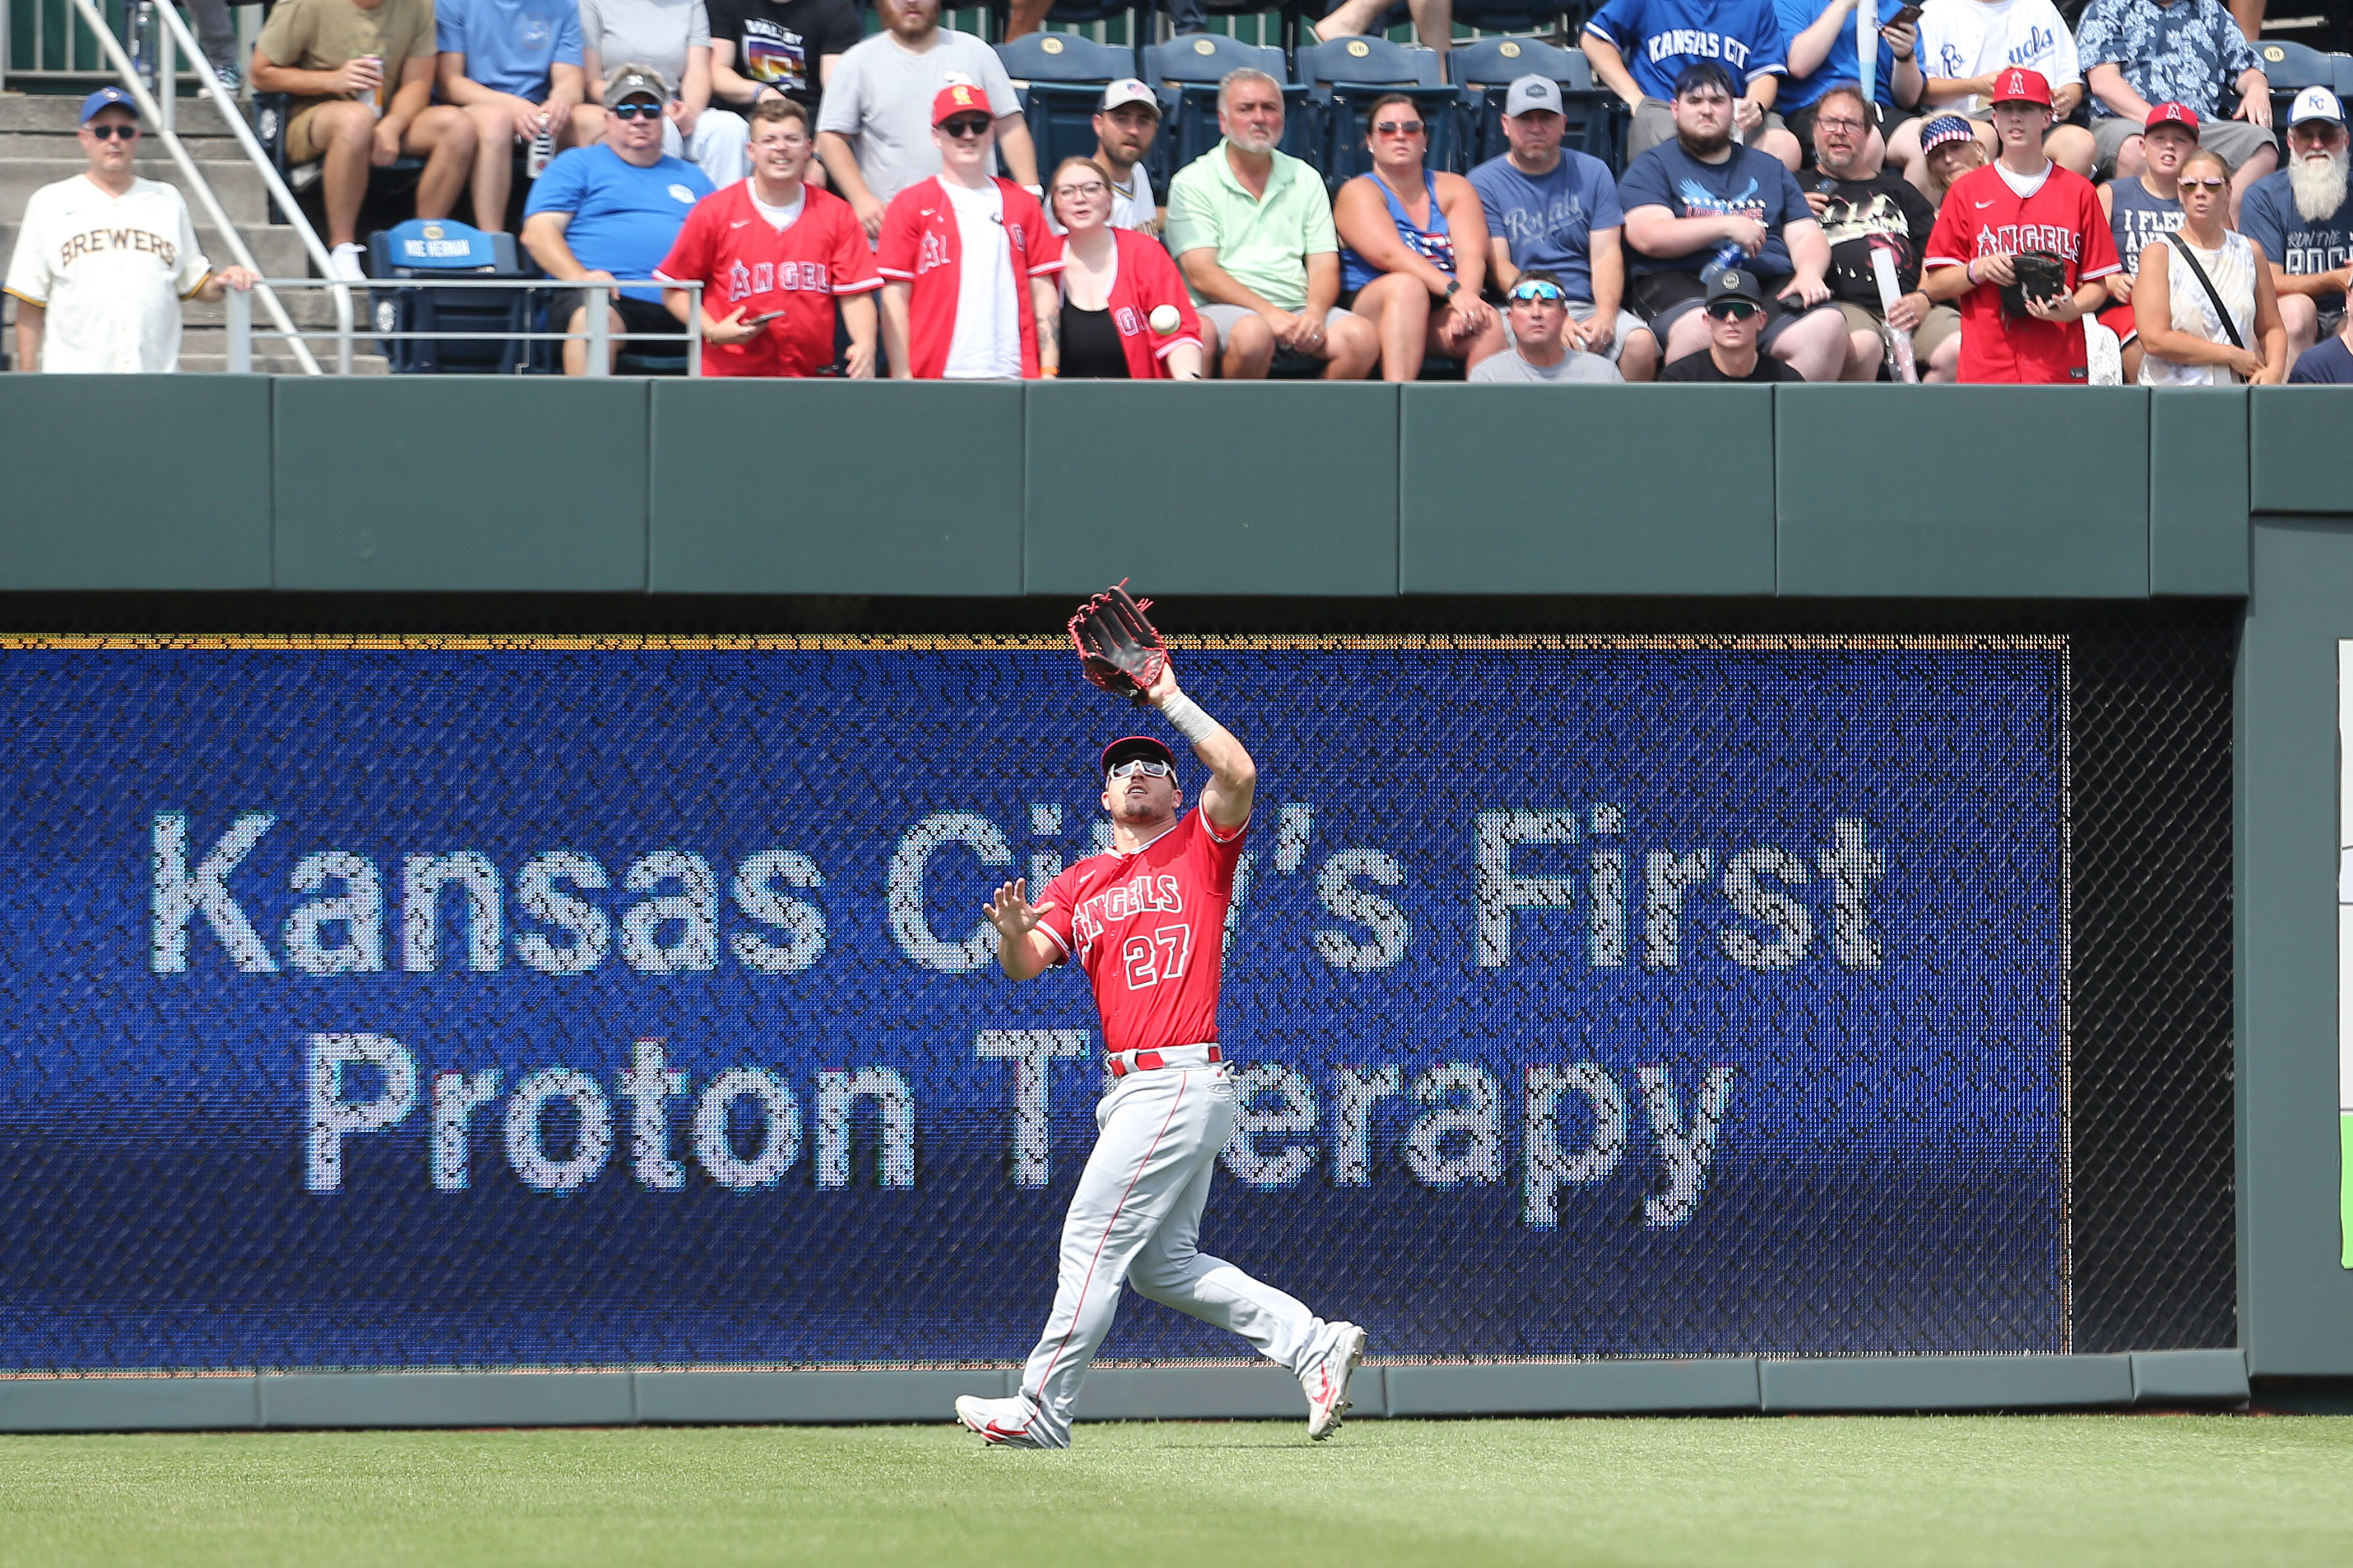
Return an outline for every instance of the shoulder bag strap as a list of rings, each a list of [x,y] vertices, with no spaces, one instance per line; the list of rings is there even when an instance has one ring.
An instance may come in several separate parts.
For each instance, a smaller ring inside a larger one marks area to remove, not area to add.
[[[2202,287],[2233,347],[2243,350],[2245,345],[2230,312],[2206,272],[2192,254],[2186,241],[2180,239],[2178,233],[2168,233],[2163,237]]]

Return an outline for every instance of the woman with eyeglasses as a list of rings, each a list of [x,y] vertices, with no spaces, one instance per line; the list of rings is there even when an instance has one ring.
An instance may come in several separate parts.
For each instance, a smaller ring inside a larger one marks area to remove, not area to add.
[[[1093,159],[1071,156],[1055,168],[1048,184],[1049,215],[1062,225],[1059,330],[1061,378],[1201,380],[1205,360],[1203,332],[1181,275],[1161,244],[1144,232],[1110,227],[1114,196],[1109,174]]]
[[[2286,336],[2269,266],[2261,247],[2228,227],[2230,168],[2218,153],[2200,149],[2181,161],[2177,183],[2184,218],[2180,228],[2144,246],[2130,299],[2143,352],[2138,380],[2142,385],[2188,386],[2281,384],[2287,374]]]
[[[1508,346],[1500,320],[1481,297],[1489,238],[1480,195],[1465,178],[1426,171],[1427,129],[1411,97],[1389,93],[1376,100],[1369,111],[1367,142],[1375,168],[1343,185],[1333,205],[1343,268],[1341,305],[1374,324],[1380,344],[1383,380],[1414,381],[1429,353],[1461,361],[1469,371]]]

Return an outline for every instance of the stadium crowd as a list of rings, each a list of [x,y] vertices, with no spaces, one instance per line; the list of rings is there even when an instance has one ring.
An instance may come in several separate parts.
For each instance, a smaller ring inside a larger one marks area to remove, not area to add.
[[[875,0],[881,29],[866,37],[851,0],[278,0],[249,65],[255,87],[290,94],[287,156],[319,161],[335,271],[365,278],[355,226],[372,168],[417,158],[417,215],[448,220],[464,196],[480,230],[503,229],[519,153],[530,182],[519,241],[558,285],[550,328],[586,332],[592,281],[653,279],[607,296],[613,334],[699,331],[708,375],[1414,379],[1449,363],[1472,383],[1873,380],[2167,384],[2353,383],[2353,216],[2345,108],[2326,87],[2301,90],[2280,132],[2259,56],[2222,0],[2092,0],[2072,31],[2051,0],[1925,0],[1867,34],[1856,0],[1606,0],[1582,31],[1587,62],[1630,114],[1623,173],[1568,145],[1561,87],[1535,73],[1510,82],[1500,110],[1506,151],[1461,174],[1432,167],[1423,94],[1383,93],[1363,117],[1366,171],[1338,184],[1284,150],[1285,84],[1260,69],[1232,69],[1217,88],[1218,142],[1155,191],[1147,170],[1165,106],[1146,81],[1111,81],[1093,115],[1094,151],[1042,170],[1018,92],[995,48],[941,23],[939,0]],[[23,364],[52,370],[168,369],[177,350],[177,297],[250,281],[204,266],[182,205],[171,243],[125,247],[93,239],[135,197],[170,222],[176,192],[128,174],[138,117],[118,89],[84,105],[89,174],[37,193],[9,268]],[[1446,0],[1413,7],[1427,37]],[[563,369],[586,371],[587,342],[574,340]]]

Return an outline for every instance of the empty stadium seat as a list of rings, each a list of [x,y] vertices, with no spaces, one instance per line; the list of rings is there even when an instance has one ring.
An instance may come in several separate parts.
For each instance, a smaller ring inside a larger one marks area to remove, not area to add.
[[[1077,35],[1039,32],[994,47],[1021,95],[1026,121],[1036,146],[1041,179],[1064,157],[1091,155],[1097,145],[1091,120],[1107,82],[1134,74],[1134,52],[1124,46],[1108,46]]]
[[[1508,145],[1499,122],[1509,81],[1528,73],[1548,77],[1561,88],[1567,122],[1563,142],[1595,156],[1617,171],[1621,167],[1623,106],[1613,91],[1596,86],[1584,53],[1531,38],[1486,38],[1456,46],[1451,57],[1451,78],[1459,86],[1472,117],[1467,159],[1472,165],[1504,154]]]
[[[2274,124],[2284,132],[2295,96],[2305,88],[2317,85],[2341,93],[2338,65],[2346,57],[2332,56],[2289,40],[2273,39],[2263,41],[2256,48],[2259,63],[2270,83]]]
[[[530,345],[506,335],[528,331],[534,300],[532,290],[402,289],[372,291],[370,313],[377,331],[484,331],[480,340],[385,340],[382,346],[394,374],[519,374],[531,363]],[[378,279],[444,277],[528,278],[512,235],[486,233],[449,219],[415,219],[369,235],[366,255],[368,276]]]
[[[1383,93],[1400,90],[1411,97],[1428,129],[1427,167],[1435,172],[1461,173],[1468,167],[1465,126],[1468,117],[1457,89],[1443,84],[1439,57],[1430,49],[1375,37],[1346,37],[1299,48],[1295,68],[1314,99],[1325,106],[1323,167],[1328,185],[1334,189],[1371,166],[1365,142],[1366,110]]]
[[[1217,85],[1231,70],[1247,68],[1261,70],[1285,84],[1286,126],[1282,151],[1320,165],[1322,116],[1304,86],[1289,80],[1289,66],[1280,47],[1246,44],[1225,35],[1184,36],[1144,49],[1142,78],[1163,95],[1164,127],[1147,165],[1157,188],[1166,191],[1167,175],[1208,153],[1220,139],[1217,122]]]

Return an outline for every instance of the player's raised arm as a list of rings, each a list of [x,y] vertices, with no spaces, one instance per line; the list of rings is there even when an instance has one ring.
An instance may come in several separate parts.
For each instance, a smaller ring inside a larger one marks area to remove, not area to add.
[[[1241,826],[1250,816],[1255,787],[1255,763],[1235,735],[1208,715],[1179,689],[1171,663],[1164,662],[1156,678],[1144,694],[1146,702],[1159,710],[1191,743],[1196,755],[1211,774],[1200,795],[1200,809],[1210,825],[1228,831]]]
[[[1017,981],[1034,978],[1054,964],[1060,952],[1051,938],[1039,929],[1043,915],[1053,908],[1051,901],[1032,906],[1026,898],[1026,879],[1018,879],[1000,886],[984,912],[998,933],[998,962],[1004,973]]]

